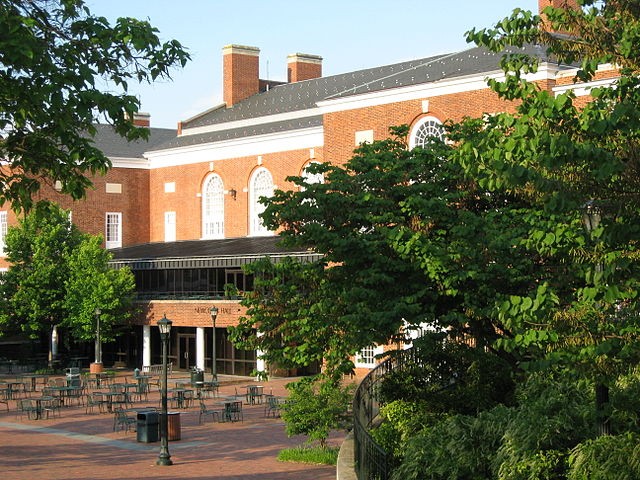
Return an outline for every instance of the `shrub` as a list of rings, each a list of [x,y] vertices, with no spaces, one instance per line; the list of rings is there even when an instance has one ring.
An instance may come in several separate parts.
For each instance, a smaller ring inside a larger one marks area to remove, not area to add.
[[[282,417],[286,424],[286,431],[289,436],[302,434],[308,436],[308,442],[319,441],[321,448],[326,448],[326,440],[331,430],[348,429],[352,424],[352,419],[349,413],[353,395],[353,385],[343,386],[338,385],[331,381],[317,377],[308,377],[294,383],[287,384],[287,389],[291,392],[288,401],[282,408]]]
[[[386,376],[380,390],[381,400],[384,404],[399,399],[411,402],[423,402],[428,410],[434,413],[457,413],[469,415],[491,408],[498,404],[512,404],[515,384],[512,378],[512,367],[499,357],[480,348],[476,348],[463,343],[448,341],[443,333],[429,333],[415,341],[415,348],[419,358],[415,365],[393,372]]]
[[[640,478],[640,435],[630,432],[625,434],[616,436],[601,436],[592,440],[587,440],[574,448],[570,457],[570,468],[567,480],[636,480]]]

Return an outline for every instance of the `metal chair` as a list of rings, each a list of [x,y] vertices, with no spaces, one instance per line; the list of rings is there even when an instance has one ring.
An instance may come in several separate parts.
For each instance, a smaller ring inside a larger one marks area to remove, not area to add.
[[[213,421],[217,418],[218,421],[220,421],[220,413],[222,413],[218,410],[211,409],[207,408],[207,407],[202,399],[200,399],[200,403],[199,424],[203,423],[202,422],[202,417],[204,416],[206,420],[206,415],[211,415]]]
[[[271,416],[274,418],[280,417],[280,412],[281,406],[280,399],[272,395],[266,395],[266,399],[264,412],[264,416],[267,417]]]
[[[233,422],[238,421],[243,421],[242,401],[234,401],[225,403],[225,407],[224,416],[225,421],[229,421]]]
[[[124,409],[120,408],[116,408],[114,412],[114,422],[113,431],[122,430],[126,432],[130,430],[134,431],[136,430],[137,418],[127,415],[127,413]]]

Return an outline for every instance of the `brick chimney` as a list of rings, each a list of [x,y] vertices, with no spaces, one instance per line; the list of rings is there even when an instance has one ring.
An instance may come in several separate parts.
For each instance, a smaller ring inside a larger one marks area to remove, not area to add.
[[[228,45],[223,48],[223,98],[228,108],[229,107],[255,94],[259,93],[259,48],[239,45]]]
[[[132,121],[135,126],[140,127],[150,127],[150,115],[149,113],[141,112],[137,112],[133,114],[133,118]]]
[[[580,8],[576,0],[538,0],[539,13],[542,17],[545,24],[545,30],[551,31],[550,27],[547,23],[546,16],[542,13],[545,8],[551,6],[555,8],[572,9],[576,9],[576,10]]]
[[[322,57],[313,55],[298,53],[288,55],[287,59],[288,83],[318,78],[322,76]]]

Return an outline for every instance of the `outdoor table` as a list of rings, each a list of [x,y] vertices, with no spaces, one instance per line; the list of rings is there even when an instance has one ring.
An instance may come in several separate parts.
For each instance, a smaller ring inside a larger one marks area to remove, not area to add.
[[[100,394],[106,397],[107,403],[107,409],[109,413],[113,412],[113,403],[127,403],[128,398],[126,392],[111,391],[107,392],[95,392]]]
[[[70,393],[80,390],[80,388],[76,386],[49,386],[48,391],[57,395],[60,399],[62,405],[65,405],[65,399],[68,398]]]
[[[253,405],[257,403],[260,404],[262,403],[263,391],[264,387],[261,385],[246,385],[246,403]]]
[[[36,415],[35,419],[41,419],[42,415],[43,407],[46,408],[47,404],[50,406],[51,402],[55,400],[55,397],[51,396],[42,396],[40,397],[31,398],[33,399],[36,405],[36,412],[35,410]]]
[[[21,392],[25,393],[26,391],[26,386],[24,382],[14,381],[12,382],[6,382],[7,390],[7,395],[8,399],[14,399],[14,392],[16,393],[21,391]]]
[[[36,391],[37,381],[38,377],[39,378],[43,379],[43,383],[46,383],[49,376],[50,375],[42,374],[22,374],[17,377],[17,380],[25,380],[29,381],[24,383],[26,383],[30,382],[31,386],[31,391]]]
[[[177,407],[180,408],[186,408],[185,395],[186,392],[193,392],[193,389],[177,388],[173,388],[175,389],[171,389],[171,392],[176,394],[175,398],[177,403]]]

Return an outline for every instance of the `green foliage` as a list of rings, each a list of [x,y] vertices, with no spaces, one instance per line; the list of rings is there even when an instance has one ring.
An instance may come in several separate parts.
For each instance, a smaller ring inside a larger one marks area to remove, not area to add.
[[[5,0],[0,5],[0,89],[0,158],[8,162],[8,168],[0,172],[0,205],[9,200],[15,210],[30,209],[41,180],[52,184],[60,180],[63,193],[80,199],[91,183],[87,174],[104,173],[111,163],[106,156],[93,145],[94,123],[103,119],[113,125],[116,132],[129,140],[148,138],[148,129],[133,127],[130,116],[140,108],[140,100],[127,93],[129,82],[146,82],[170,78],[171,68],[184,65],[190,57],[176,39],[161,44],[157,30],[147,22],[129,18],[119,18],[112,26],[105,18],[92,15],[83,0]]]
[[[135,279],[130,270],[126,268],[116,270],[109,267],[108,263],[111,258],[110,252],[102,248],[102,237],[88,237],[68,256],[69,275],[64,284],[66,293],[65,300],[66,317],[62,325],[68,326],[75,337],[81,340],[89,340],[96,337],[96,309],[100,309],[100,334],[104,341],[113,340],[114,327],[125,323],[132,315],[132,306],[135,289]]]
[[[570,458],[570,469],[567,480],[634,480],[640,477],[640,435],[630,432],[625,434],[614,436],[603,436],[584,442],[573,449]]]
[[[402,464],[392,472],[392,480],[437,480],[450,479],[483,480],[494,477],[492,465],[508,417],[509,409],[500,405],[492,410],[481,413],[477,416],[453,415],[426,429],[411,439],[407,445]]]
[[[317,447],[304,446],[300,447],[289,448],[281,450],[278,454],[278,460],[285,462],[292,462],[312,464],[336,465],[339,452],[339,447],[325,447],[327,448]]]
[[[381,402],[387,402],[397,399],[418,402],[428,411],[434,413],[452,413],[471,414],[491,408],[497,404],[510,404],[513,400],[514,382],[511,365],[491,352],[449,339],[446,334],[430,332],[415,340],[416,360],[414,365],[393,371],[386,375],[379,392]]]
[[[286,384],[290,393],[287,403],[282,406],[282,417],[286,424],[286,432],[288,436],[301,435],[306,435],[309,442],[318,441],[322,448],[326,448],[326,441],[331,431],[350,428],[351,419],[348,413],[352,401],[353,391],[353,385],[343,386],[319,377],[306,377],[294,383]]]
[[[7,257],[12,266],[3,276],[0,289],[3,300],[0,304],[0,325],[3,331],[21,330],[36,339],[40,333],[49,333],[54,325],[66,326],[77,339],[86,340],[95,338],[95,309],[101,309],[101,335],[107,340],[111,339],[114,324],[124,322],[131,314],[131,307],[135,285],[132,273],[127,269],[113,270],[108,267],[110,253],[101,247],[102,239],[81,233],[69,220],[69,214],[54,204],[43,202],[21,220],[17,227],[10,227],[6,239]]]
[[[381,423],[370,432],[375,441],[388,453],[392,455],[394,464],[403,458],[407,442],[420,431],[442,419],[442,416],[429,410],[427,404],[420,402],[410,402],[402,400],[395,400],[380,407],[380,414]]]
[[[64,284],[70,273],[67,259],[70,253],[81,244],[85,237],[69,220],[68,213],[51,203],[40,203],[34,211],[19,221],[18,226],[9,228],[5,239],[7,259],[12,266],[3,276],[3,280],[0,284],[2,299],[0,303],[0,324],[4,331],[21,331],[36,339],[39,333],[48,332],[65,317],[65,293]]]

